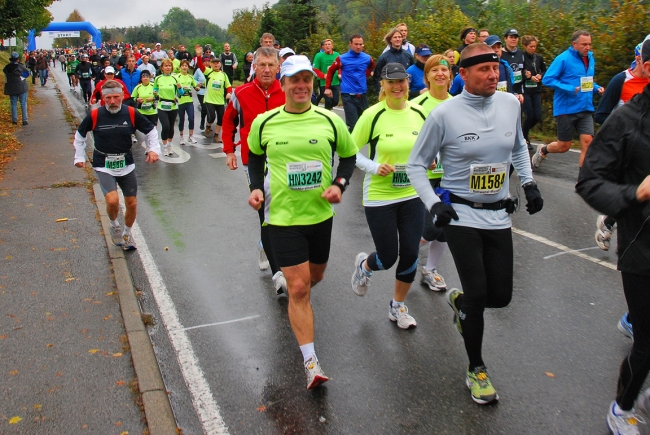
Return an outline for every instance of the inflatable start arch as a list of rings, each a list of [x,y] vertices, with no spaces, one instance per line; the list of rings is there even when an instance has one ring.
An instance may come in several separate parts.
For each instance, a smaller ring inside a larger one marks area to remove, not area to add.
[[[41,30],[44,31],[87,31],[92,37],[93,42],[97,45],[97,47],[101,46],[102,40],[101,33],[95,26],[88,22],[53,22],[47,27]],[[28,49],[30,52],[36,50],[35,31],[31,30],[28,37]]]

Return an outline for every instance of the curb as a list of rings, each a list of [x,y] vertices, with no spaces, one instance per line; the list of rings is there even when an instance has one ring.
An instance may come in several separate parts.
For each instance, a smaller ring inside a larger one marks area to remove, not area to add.
[[[128,266],[121,247],[114,246],[110,237],[110,222],[106,211],[104,196],[98,183],[93,183],[93,189],[95,202],[99,215],[119,297],[119,301],[125,329],[130,348],[132,360],[138,383],[148,428],[150,435],[178,435],[177,425],[151,341],[143,321],[139,305]],[[83,117],[70,102],[54,76],[52,77],[62,98],[66,100],[64,104],[64,110],[69,110],[79,124]]]

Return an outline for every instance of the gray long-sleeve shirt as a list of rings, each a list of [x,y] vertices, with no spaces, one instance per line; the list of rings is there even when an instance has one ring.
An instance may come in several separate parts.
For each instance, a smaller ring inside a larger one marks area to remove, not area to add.
[[[439,153],[444,172],[440,186],[460,197],[474,202],[489,203],[499,201],[507,197],[509,190],[508,172],[511,162],[516,169],[522,184],[533,181],[527,146],[521,130],[520,105],[516,97],[507,93],[497,92],[488,98],[471,94],[466,89],[461,94],[432,111],[425,122],[410,156],[407,167],[407,173],[412,184],[428,209],[440,200],[431,187],[426,171]],[[451,224],[486,229],[502,229],[511,227],[510,215],[503,210],[487,210],[475,209],[454,202],[453,206],[459,217],[458,221],[452,220]]]

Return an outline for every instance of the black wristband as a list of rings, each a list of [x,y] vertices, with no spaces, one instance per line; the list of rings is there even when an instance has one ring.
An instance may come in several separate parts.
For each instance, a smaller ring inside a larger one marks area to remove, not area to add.
[[[345,178],[339,177],[340,178],[336,178],[332,183],[332,185],[335,185],[339,187],[342,193],[345,192],[346,189],[349,184],[347,180]]]

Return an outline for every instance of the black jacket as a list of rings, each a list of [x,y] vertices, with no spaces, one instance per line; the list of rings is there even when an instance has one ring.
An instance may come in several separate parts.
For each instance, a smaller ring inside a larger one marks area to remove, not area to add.
[[[18,62],[14,62],[12,61],[3,68],[3,71],[6,77],[6,80],[4,88],[4,95],[20,95],[28,91],[28,85],[22,74],[28,72],[27,68]]]
[[[532,76],[539,74],[543,77],[545,73],[547,68],[542,56],[536,53],[532,55],[524,51],[524,73],[525,75],[525,71],[530,71]],[[533,94],[542,93],[542,82],[537,82],[535,87],[527,87],[525,84],[531,80],[526,79],[524,75],[524,94]]]
[[[622,71],[614,76],[610,81],[606,88],[606,90],[598,105],[597,110],[594,116],[594,121],[602,125],[612,112],[612,111],[618,107],[626,77],[626,71]]]
[[[378,59],[375,68],[373,76],[376,92],[378,95],[381,88],[380,84],[382,68],[389,63],[399,63],[403,65],[405,69],[414,64],[415,61],[413,56],[407,51],[401,48],[397,49],[391,47],[388,51],[384,52]]]
[[[600,212],[616,219],[618,227],[618,269],[623,272],[650,276],[650,200],[640,204],[636,197],[636,191],[639,185],[650,173],[650,86],[646,86],[643,92],[635,96],[626,104],[620,107],[609,116],[589,146],[580,174],[576,190],[586,202]]]
[[[506,61],[510,65],[511,69],[515,75],[515,81],[513,88],[514,93],[519,94],[524,94],[523,86],[525,77],[525,64],[523,51],[518,49],[513,52],[509,51],[504,47],[501,55],[501,59]]]

